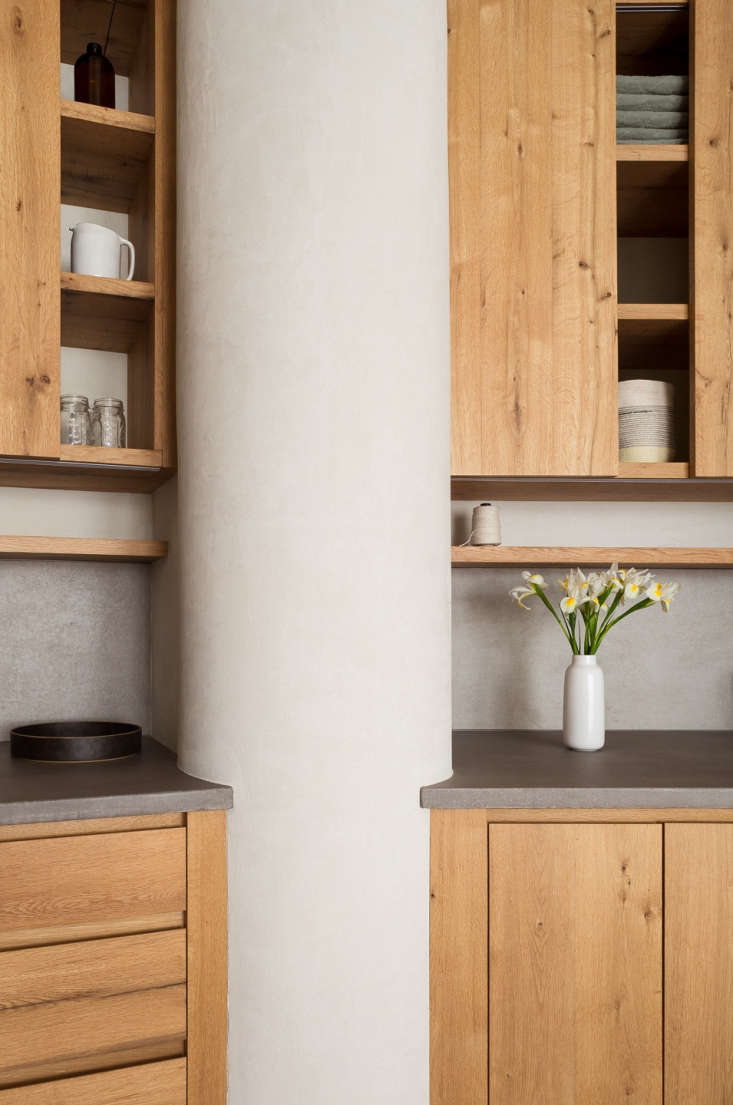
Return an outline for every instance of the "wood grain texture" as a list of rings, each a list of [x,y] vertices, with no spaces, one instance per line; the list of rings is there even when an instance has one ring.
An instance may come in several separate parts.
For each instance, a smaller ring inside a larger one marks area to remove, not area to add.
[[[669,479],[680,480],[689,478],[690,466],[688,462],[651,463],[647,462],[622,462],[619,466],[619,476],[626,479],[645,479],[664,480]]]
[[[89,1055],[69,1056],[51,1061],[35,1062],[31,1065],[4,1071],[0,1068],[0,1088],[42,1084],[48,1081],[96,1072],[117,1070],[148,1063],[182,1058],[185,1054],[185,1038],[171,1038],[160,1042],[120,1047],[108,1052],[98,1052],[93,1055],[91,1063]]]
[[[180,911],[186,909],[186,829],[178,828],[91,836],[5,842],[0,845],[0,932],[82,922],[123,920],[137,916]]]
[[[662,1099],[662,829],[657,825],[491,825],[489,832],[490,1105],[617,1105],[622,1101],[661,1105]]]
[[[136,448],[119,448],[95,446],[73,446],[61,445],[60,450],[60,460],[76,463],[101,464],[108,466],[138,466],[160,469],[162,456],[160,450]]]
[[[62,290],[98,295],[122,296],[128,298],[147,300],[154,300],[154,287],[152,283],[134,280],[129,281],[71,273],[61,272],[60,282]]]
[[[674,548],[652,547],[637,548],[603,547],[524,547],[500,546],[453,546],[451,552],[451,562],[454,567],[489,567],[519,565],[529,568],[545,565],[609,565],[616,562],[625,567],[637,567],[668,566],[693,568],[698,567],[733,567],[733,548]]]
[[[63,203],[106,210],[128,212],[134,201],[140,181],[147,172],[147,163],[152,153],[155,121],[151,116],[69,101],[61,101],[61,197]]]
[[[0,825],[0,841],[42,838],[66,836],[90,835],[99,833],[124,832],[147,829],[178,827],[185,825],[185,813],[169,813],[168,814],[136,815],[125,817],[117,817],[45,822],[15,825]]]
[[[484,810],[448,811],[454,813],[470,813],[472,817],[483,818],[484,823],[562,823],[638,823],[713,822],[733,822],[733,809],[722,809],[665,808],[661,809],[617,809],[605,808],[581,809],[577,808],[569,809],[548,808],[538,809],[488,808]],[[439,811],[432,809],[431,815]]]
[[[733,1098],[733,825],[666,825],[665,829],[665,1105],[729,1105]]]
[[[86,278],[82,285],[73,287],[61,285],[61,344],[68,347],[128,353],[152,323],[154,304],[148,297],[130,295],[127,290],[111,295],[109,285],[100,290],[94,278]],[[90,290],[87,283],[94,280],[94,287]]]
[[[174,475],[174,470],[155,467],[139,468],[121,464],[78,462],[73,459],[69,462],[47,462],[21,461],[4,458],[0,460],[0,487],[31,487],[64,490],[83,490],[109,492],[151,493]]]
[[[176,0],[150,0],[154,30],[153,49],[155,80],[155,108],[156,130],[154,157],[154,215],[153,238],[154,269],[152,278],[156,288],[152,353],[154,370],[153,402],[154,406],[154,436],[153,447],[162,452],[162,467],[174,469],[176,462],[175,381],[176,287]]]
[[[616,161],[679,162],[689,161],[688,145],[667,145],[661,144],[649,145],[619,144],[616,148]]]
[[[175,1059],[164,1062],[59,1080],[9,1089],[0,1091],[0,1105],[186,1105],[186,1059]]]
[[[733,145],[733,9],[727,0],[696,0],[693,42],[694,138],[693,267],[695,384],[694,389],[695,419],[694,470],[696,476],[732,476],[733,472]]]
[[[76,560],[152,562],[167,557],[167,542],[143,541],[127,539],[48,538],[40,537],[0,536],[0,559],[23,559]]]
[[[634,471],[632,479],[621,478],[602,480],[531,480],[455,479],[451,481],[451,493],[454,500],[476,501],[480,500],[547,501],[587,501],[642,502],[654,501],[701,502],[733,502],[733,481],[726,479],[667,478],[664,471],[660,479],[649,468],[649,478]]]
[[[59,261],[58,209],[59,195],[59,83],[58,62],[59,9],[47,0],[2,0],[0,7],[0,105],[0,183],[2,235],[0,255],[0,453],[18,456],[57,457],[59,436],[59,382],[60,376],[58,279]]]
[[[0,1081],[7,1085],[15,1082],[41,1080],[37,1075],[37,1068],[56,1063],[58,1074],[66,1073],[65,1063],[74,1061],[76,1070],[96,1070],[100,1056],[109,1056],[121,1049],[181,1040],[186,1034],[186,985],[180,985],[103,997],[80,998],[63,1002],[32,1005],[0,1012],[0,1034],[4,1043],[0,1053]]]
[[[188,893],[187,916],[188,955],[188,1105],[226,1105],[227,1097],[227,878],[226,817],[224,811],[190,812],[187,819],[188,849]]]
[[[488,1101],[488,832],[486,816],[480,811],[432,810],[430,816],[431,857],[430,863],[430,1105],[485,1105]]]
[[[449,7],[449,115],[453,392],[453,473],[471,475],[614,475],[616,470],[616,247],[615,230],[614,3],[600,0],[592,6],[580,0],[451,0]]]
[[[85,997],[101,997],[174,985],[186,981],[186,937],[184,929],[168,931],[7,951],[0,953],[0,1013],[17,1008]]]
[[[107,921],[78,922],[34,928],[23,928],[0,932],[0,952],[8,950],[63,944],[75,941],[87,941],[115,936],[131,935],[183,928],[185,923],[185,915],[183,911],[138,916],[121,920]]]
[[[685,304],[631,304],[626,303],[618,305],[618,320],[656,320],[683,321],[689,319],[689,306]]]

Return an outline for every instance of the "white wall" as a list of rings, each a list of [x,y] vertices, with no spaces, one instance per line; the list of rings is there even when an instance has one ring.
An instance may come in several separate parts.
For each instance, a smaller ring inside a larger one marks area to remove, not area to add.
[[[234,1105],[428,1105],[428,819],[418,805],[418,786],[449,770],[448,386],[449,382],[445,9],[442,0],[374,0],[368,5],[251,1],[244,9],[225,0],[183,0],[179,5],[179,409],[182,658],[181,763],[185,769],[234,784],[236,807],[230,819],[230,1102]]]

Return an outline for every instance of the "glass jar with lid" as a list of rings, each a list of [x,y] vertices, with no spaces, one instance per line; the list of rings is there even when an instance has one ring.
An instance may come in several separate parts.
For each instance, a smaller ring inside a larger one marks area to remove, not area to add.
[[[92,424],[92,443],[97,446],[122,448],[126,447],[126,428],[123,404],[121,400],[109,397],[95,399],[91,418]]]
[[[73,445],[89,445],[92,439],[89,403],[87,396],[66,394],[61,396],[60,403],[60,439],[62,444]]]

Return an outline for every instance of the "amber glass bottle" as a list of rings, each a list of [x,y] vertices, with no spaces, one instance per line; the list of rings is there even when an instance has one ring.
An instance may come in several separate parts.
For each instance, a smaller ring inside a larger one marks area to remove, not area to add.
[[[115,73],[112,64],[104,54],[99,43],[92,42],[87,44],[86,53],[78,58],[75,64],[74,71],[75,100],[82,102],[115,108]]]

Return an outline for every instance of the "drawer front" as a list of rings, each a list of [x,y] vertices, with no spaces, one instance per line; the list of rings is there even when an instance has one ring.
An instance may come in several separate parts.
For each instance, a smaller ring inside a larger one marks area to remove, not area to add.
[[[0,1091],[0,1105],[186,1105],[186,1060],[180,1059],[132,1067],[14,1088]]]
[[[0,1087],[74,1072],[119,1066],[125,1061],[180,1055],[186,1033],[186,939],[182,930],[11,951],[0,953]]]
[[[81,923],[87,924],[123,921],[143,917],[181,912],[186,909],[186,831],[183,827],[81,836],[0,842],[0,934],[23,930],[39,930]]]

